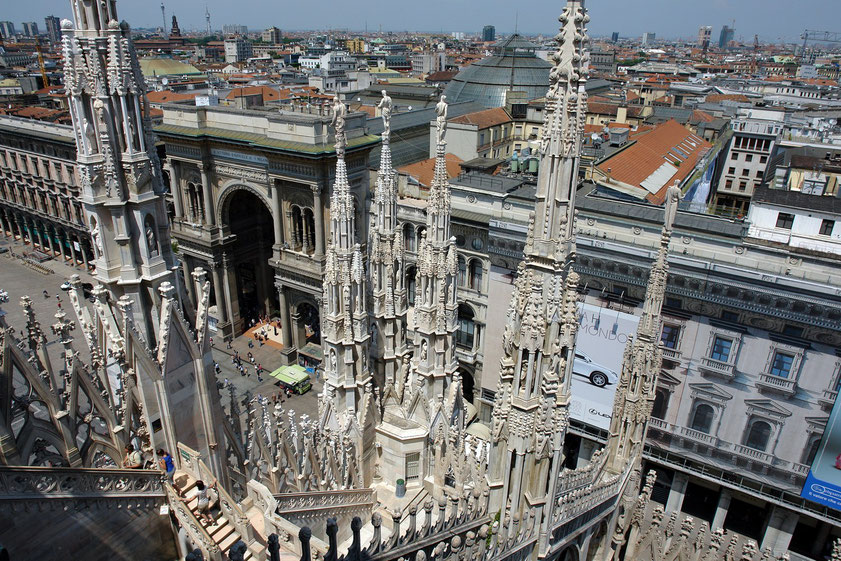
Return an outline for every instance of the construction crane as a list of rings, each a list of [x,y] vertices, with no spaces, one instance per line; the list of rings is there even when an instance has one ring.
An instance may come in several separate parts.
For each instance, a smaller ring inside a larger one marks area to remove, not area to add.
[[[801,63],[807,63],[807,43],[810,41],[818,43],[841,43],[841,33],[836,32],[809,30],[804,30],[800,37],[803,41],[803,45],[801,55]]]
[[[36,46],[39,67],[43,82],[43,87],[46,88],[50,86],[49,81],[46,70],[44,60],[42,49],[39,41]]]

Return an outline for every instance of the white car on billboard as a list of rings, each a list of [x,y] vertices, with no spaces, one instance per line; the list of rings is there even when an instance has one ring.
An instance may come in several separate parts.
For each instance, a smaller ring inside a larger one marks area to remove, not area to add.
[[[618,376],[614,371],[607,367],[593,361],[590,357],[579,351],[576,351],[573,366],[573,374],[583,377],[588,379],[592,385],[601,388],[610,385],[618,383]]]

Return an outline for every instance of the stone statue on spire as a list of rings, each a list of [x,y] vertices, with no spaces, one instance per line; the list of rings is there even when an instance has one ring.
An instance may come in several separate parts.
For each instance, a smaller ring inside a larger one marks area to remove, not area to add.
[[[344,157],[344,151],[347,143],[346,139],[345,126],[347,111],[346,107],[337,94],[333,99],[332,106],[332,115],[331,124],[335,129],[335,145],[337,153],[340,157]]]
[[[380,109],[384,127],[382,135],[383,142],[388,142],[391,130],[390,125],[391,117],[393,106],[392,98],[388,94],[386,90],[382,90],[382,98],[377,106],[378,109]]]
[[[664,230],[672,231],[679,204],[682,199],[682,192],[679,185],[679,181],[677,179],[674,184],[668,188],[666,195],[665,206],[665,211]]]
[[[441,145],[445,142],[444,138],[446,133],[446,125],[448,110],[448,105],[446,102],[446,95],[441,95],[440,99],[436,106],[436,124],[437,144]]]

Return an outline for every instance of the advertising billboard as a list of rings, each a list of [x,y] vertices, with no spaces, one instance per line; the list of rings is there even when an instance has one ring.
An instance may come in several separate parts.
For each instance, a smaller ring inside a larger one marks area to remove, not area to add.
[[[625,348],[628,342],[635,334],[639,320],[638,316],[584,303],[579,303],[579,326],[576,341],[571,388],[570,417],[576,420],[604,430],[608,429]]]
[[[841,511],[841,407],[836,399],[820,444],[816,453],[803,489],[801,493],[801,497]]]

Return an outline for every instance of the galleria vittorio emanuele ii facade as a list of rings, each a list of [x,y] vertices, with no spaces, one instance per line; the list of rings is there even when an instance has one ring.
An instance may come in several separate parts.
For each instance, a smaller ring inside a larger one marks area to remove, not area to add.
[[[650,267],[639,326],[625,349],[606,445],[573,469],[565,461],[564,443],[569,424],[572,370],[579,317],[579,275],[575,272],[577,217],[574,207],[587,102],[587,13],[582,0],[571,0],[562,8],[540,142],[537,190],[501,341],[485,341],[501,349],[497,383],[489,431],[470,430],[476,418],[463,392],[456,354],[459,265],[446,163],[447,101],[437,104],[435,169],[418,246],[414,286],[405,285],[403,233],[397,222],[397,190],[390,149],[390,111],[385,111],[380,163],[367,228],[359,227],[355,158],[373,139],[362,131],[347,134],[353,118],[336,98],[324,134],[335,169],[323,198],[330,212],[296,217],[303,229],[291,243],[324,264],[319,293],[307,293],[319,307],[324,384],[316,416],[298,415],[265,398],[235,395],[233,388],[216,385],[208,323],[213,271],[196,265],[182,283],[172,249],[163,178],[145,98],[146,88],[126,23],[119,23],[115,0],[72,0],[74,21],[62,21],[66,90],[72,115],[83,208],[99,282],[88,302],[78,277],[70,279],[69,307],[50,318],[37,317],[28,298],[21,299],[26,325],[10,326],[0,314],[0,544],[7,559],[261,559],[422,561],[426,559],[478,560],[655,561],[771,560],[785,558],[785,552],[671,512],[651,500],[656,475],[642,470],[643,446],[662,364],[661,319],[678,194],[668,193],[658,251]],[[135,444],[145,458],[157,462],[159,448],[173,452],[177,488],[154,469],[124,469],[124,449]],[[182,500],[178,493],[193,490],[198,481],[215,482],[213,522],[202,519],[197,498]],[[200,178],[180,212],[214,222],[200,198]],[[47,332],[63,350],[58,362],[47,353]],[[310,193],[322,208],[320,185]],[[832,558],[841,561],[841,545]]]

